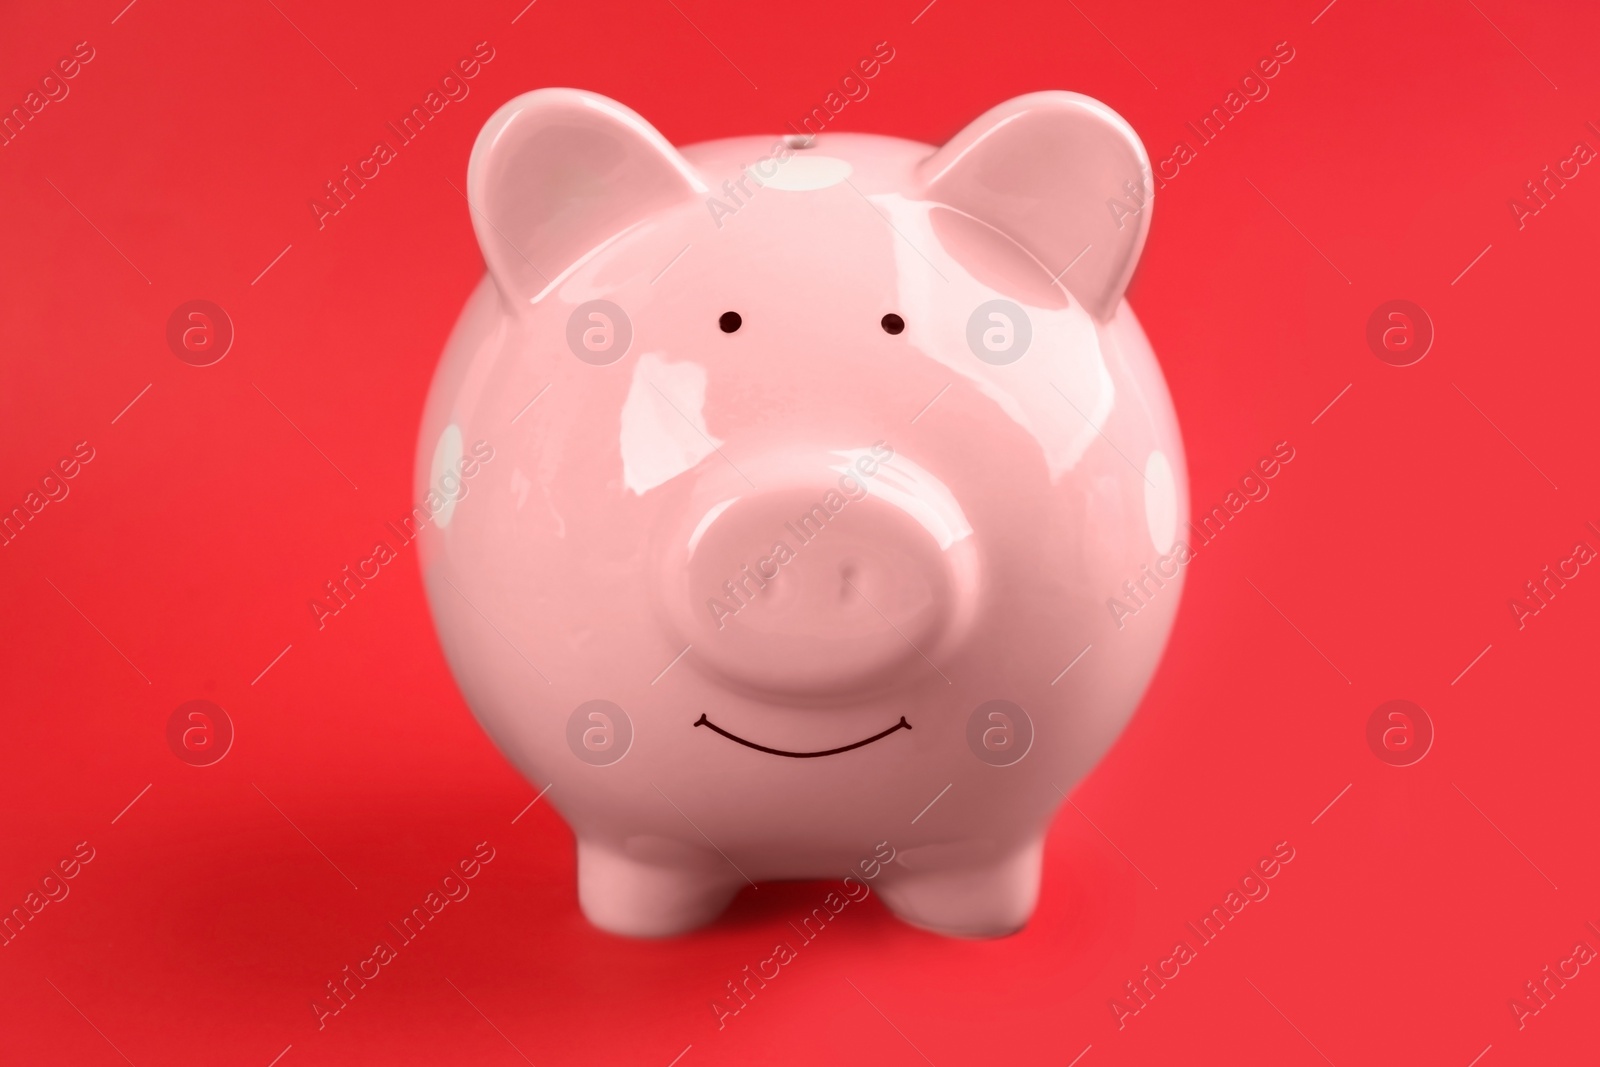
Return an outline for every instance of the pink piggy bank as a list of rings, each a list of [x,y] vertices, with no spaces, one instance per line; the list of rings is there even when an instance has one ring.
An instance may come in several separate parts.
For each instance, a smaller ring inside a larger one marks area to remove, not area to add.
[[[1019,930],[1038,900],[1044,838],[1055,810],[1123,729],[1155,669],[1177,608],[1182,578],[1172,555],[1188,499],[1183,452],[1171,401],[1151,347],[1123,297],[1152,213],[1149,161],[1132,128],[1099,102],[1066,91],[1028,94],[995,107],[940,148],[887,136],[739,137],[677,149],[628,107],[590,92],[551,88],[516,97],[487,122],[470,157],[467,197],[489,274],[469,300],[438,367],[422,422],[415,487],[432,513],[419,554],[436,629],[459,686],[484,729],[575,830],[579,905],[593,925],[624,935],[669,936],[712,921],[746,883],[848,876],[847,890],[870,883],[900,919],[942,934],[987,938]],[[1146,596],[1137,620],[1119,620],[1107,605],[1131,581]]]

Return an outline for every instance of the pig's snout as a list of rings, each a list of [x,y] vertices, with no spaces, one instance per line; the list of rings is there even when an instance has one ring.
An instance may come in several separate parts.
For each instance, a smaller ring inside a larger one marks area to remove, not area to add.
[[[697,488],[663,555],[663,608],[696,667],[738,687],[793,700],[840,698],[921,681],[948,684],[938,663],[970,618],[978,579],[971,527],[948,489],[910,460],[896,456],[861,464],[858,452],[836,452],[813,459],[742,465],[743,476],[718,471]]]

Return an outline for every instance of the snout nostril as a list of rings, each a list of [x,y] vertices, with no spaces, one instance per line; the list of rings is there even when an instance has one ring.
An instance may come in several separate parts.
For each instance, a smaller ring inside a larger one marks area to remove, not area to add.
[[[691,667],[710,679],[790,704],[829,704],[847,694],[897,686],[932,671],[937,652],[964,638],[980,583],[968,525],[948,488],[909,459],[898,459],[890,476],[892,450],[854,448],[847,437],[829,450],[786,445],[782,451],[737,458],[758,490],[751,493],[734,468],[708,467],[684,500],[665,512],[651,552],[652,602],[678,650],[692,644]],[[893,477],[894,493],[863,492],[872,479]]]
[[[846,600],[854,594],[854,581],[856,574],[856,569],[853,563],[846,562],[839,565],[839,575],[841,580],[839,588],[839,600]]]

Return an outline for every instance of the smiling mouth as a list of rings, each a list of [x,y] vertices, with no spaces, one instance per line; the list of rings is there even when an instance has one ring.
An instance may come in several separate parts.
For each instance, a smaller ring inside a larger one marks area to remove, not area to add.
[[[742,745],[766,753],[793,758],[812,758],[833,755],[859,748],[879,740],[901,729],[909,730],[912,728],[903,715],[898,723],[879,733],[860,741],[832,749],[812,752],[796,752],[777,749],[757,744],[742,738],[710,722],[703,712],[699,719],[693,724],[695,727],[706,726],[716,733]]]

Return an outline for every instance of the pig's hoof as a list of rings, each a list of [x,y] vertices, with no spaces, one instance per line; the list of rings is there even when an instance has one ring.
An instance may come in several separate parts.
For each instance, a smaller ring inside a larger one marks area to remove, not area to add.
[[[946,845],[902,851],[898,862],[886,868],[877,890],[886,906],[902,921],[941,935],[971,938],[995,938],[1018,932],[1026,923],[1034,910],[1039,891],[1043,843],[1040,839],[995,861],[950,863]]]
[[[679,934],[711,922],[726,908],[743,883],[730,868],[724,873],[706,863],[649,863],[629,857],[613,848],[578,841],[578,884],[580,909],[592,924],[609,932],[630,937],[665,937]],[[724,869],[727,864],[712,856]]]

